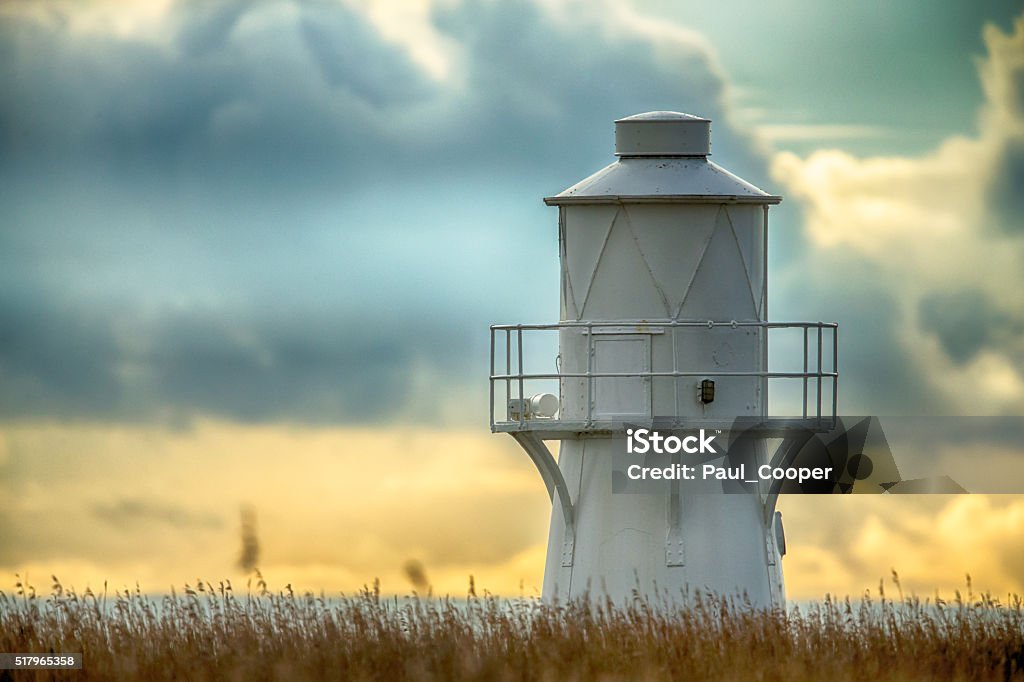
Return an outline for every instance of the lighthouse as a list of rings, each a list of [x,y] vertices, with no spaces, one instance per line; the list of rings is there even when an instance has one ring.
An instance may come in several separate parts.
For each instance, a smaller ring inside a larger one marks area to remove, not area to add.
[[[491,326],[491,430],[512,435],[538,469],[552,500],[552,512],[543,589],[544,599],[565,601],[587,596],[624,602],[637,593],[661,601],[700,591],[745,596],[755,606],[770,608],[784,605],[782,563],[786,548],[780,514],[774,509],[779,487],[754,475],[795,449],[787,430],[835,418],[838,374],[836,324],[768,321],[768,212],[781,200],[711,162],[711,121],[697,116],[660,110],[615,120],[615,162],[544,201],[558,210],[560,321],[546,324],[507,324]],[[677,472],[691,461],[697,481],[667,480],[652,493],[622,493],[622,467],[639,436],[657,434],[659,429],[697,447],[669,456]],[[769,339],[782,332],[796,356],[784,372],[769,369]],[[795,414],[772,416],[767,393],[777,382],[787,382]],[[707,472],[745,472],[741,480],[699,475]],[[548,337],[557,337],[557,355],[546,350]],[[559,442],[557,462],[547,444]],[[737,424],[743,424],[744,438],[736,438]]]

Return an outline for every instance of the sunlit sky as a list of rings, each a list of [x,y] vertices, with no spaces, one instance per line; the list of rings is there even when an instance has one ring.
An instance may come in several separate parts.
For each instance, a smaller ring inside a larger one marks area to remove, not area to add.
[[[551,322],[558,317],[557,215],[541,201],[612,161],[612,120],[647,110],[678,110],[712,118],[714,161],[786,200],[771,213],[770,308],[774,319],[836,320],[842,327],[840,411],[849,414],[1024,415],[1024,15],[1013,2],[781,3],[482,1],[12,2],[0,4],[0,550],[0,590],[18,573],[77,585],[127,584],[158,592],[196,578],[240,580],[240,508],[256,509],[262,571],[272,585],[351,591],[379,576],[386,591],[410,590],[402,565],[420,560],[436,592],[462,593],[470,576],[497,593],[535,593],[541,585],[549,506],[540,478],[511,439],[487,431],[487,325],[499,322]],[[787,591],[798,599],[859,592],[896,568],[906,585],[925,592],[960,588],[968,571],[982,589],[1024,591],[1024,497],[785,499]]]

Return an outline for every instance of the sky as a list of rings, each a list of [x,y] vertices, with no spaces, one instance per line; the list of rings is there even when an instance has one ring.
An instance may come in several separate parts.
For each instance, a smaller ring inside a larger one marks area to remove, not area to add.
[[[549,507],[540,478],[510,438],[487,432],[488,324],[556,321],[558,313],[557,213],[540,202],[612,161],[613,119],[648,110],[680,110],[713,119],[713,161],[786,200],[771,212],[770,309],[774,319],[833,320],[841,324],[840,412],[847,414],[1024,415],[1024,16],[1011,2],[757,3],[366,0],[217,2],[10,1],[0,4],[0,507],[0,576],[56,574],[79,587],[110,581],[158,591],[196,579],[240,579],[240,508],[255,510],[262,570],[272,584],[352,591],[378,577],[387,591],[410,589],[403,565],[420,561],[435,591],[461,593],[471,575],[497,593],[536,593],[541,583]],[[1024,589],[1024,497],[971,495],[953,498],[785,499],[787,591],[796,599],[859,592],[896,569],[905,583],[923,591],[962,587],[965,572],[994,592]]]

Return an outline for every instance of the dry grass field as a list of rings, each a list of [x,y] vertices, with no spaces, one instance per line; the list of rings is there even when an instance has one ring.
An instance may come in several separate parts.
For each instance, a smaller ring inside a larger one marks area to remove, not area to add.
[[[1024,614],[1020,597],[1002,601],[965,592],[953,601],[886,596],[885,591],[853,600],[828,598],[819,603],[774,613],[753,611],[740,601],[693,594],[687,609],[675,611],[639,600],[624,609],[597,602],[550,607],[530,598],[506,600],[476,593],[471,583],[466,599],[385,598],[373,587],[354,596],[336,598],[269,591],[260,577],[239,595],[230,584],[197,583],[162,599],[145,596],[138,589],[102,594],[66,591],[55,577],[48,597],[19,581],[13,593],[0,593],[0,652],[83,652],[82,671],[0,671],[0,679],[293,680],[322,679],[365,680],[592,680],[904,680],[937,679],[988,680],[1024,679]]]

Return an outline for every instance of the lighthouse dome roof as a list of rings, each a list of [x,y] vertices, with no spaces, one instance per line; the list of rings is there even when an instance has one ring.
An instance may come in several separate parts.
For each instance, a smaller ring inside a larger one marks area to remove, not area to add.
[[[642,202],[647,201],[688,203],[699,202],[730,202],[778,204],[782,197],[769,194],[709,160],[711,123],[709,119],[678,112],[654,111],[635,115],[615,121],[617,161],[554,196],[544,198],[547,204]]]

